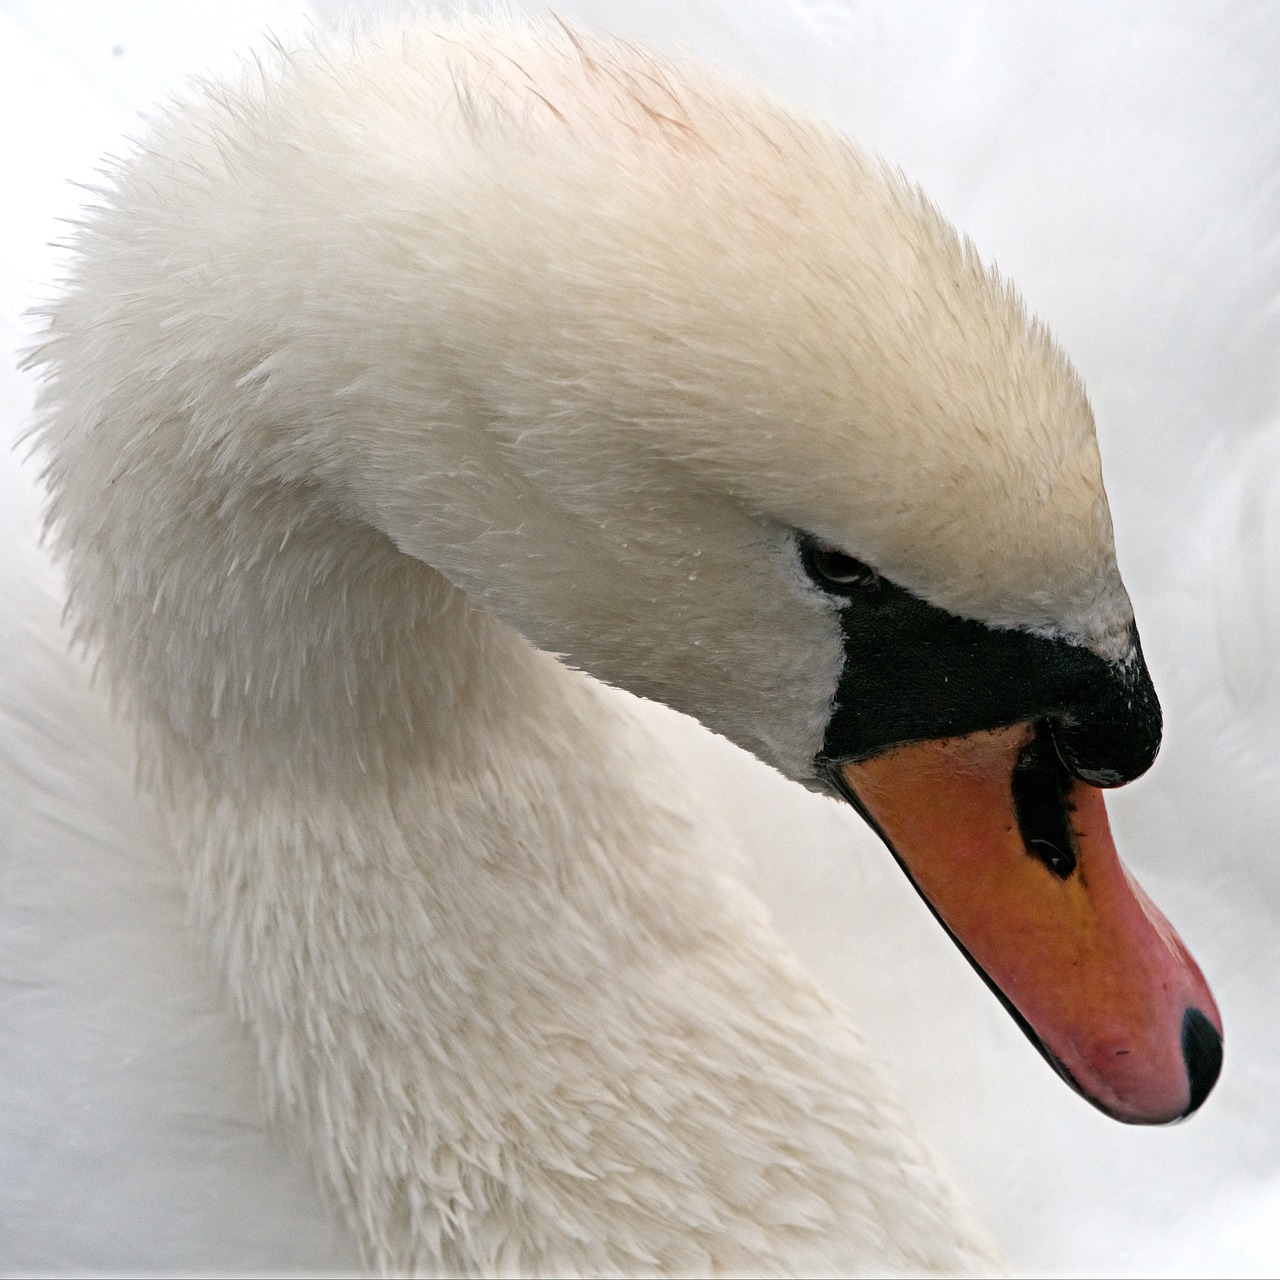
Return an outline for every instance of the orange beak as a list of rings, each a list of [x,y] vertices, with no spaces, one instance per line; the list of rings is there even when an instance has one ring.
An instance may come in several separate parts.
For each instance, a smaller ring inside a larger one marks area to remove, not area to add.
[[[843,785],[874,824],[933,911],[1054,1067],[1083,1095],[1112,1117],[1132,1123],[1165,1123],[1195,1111],[1212,1087],[1221,1065],[1221,1018],[1201,972],[1168,922],[1129,876],[1117,857],[1101,791],[1074,778],[1059,763],[1047,731],[1026,725],[897,747],[867,760],[838,766]]]

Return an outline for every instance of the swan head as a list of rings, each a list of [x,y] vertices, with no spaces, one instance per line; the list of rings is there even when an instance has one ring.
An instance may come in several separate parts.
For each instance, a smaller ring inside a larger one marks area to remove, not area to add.
[[[453,343],[469,347],[459,368],[503,512],[459,540],[456,508],[445,536],[411,491],[397,537],[535,640],[602,678],[684,710],[807,785],[827,788],[851,801],[881,834],[938,918],[1057,1071],[1102,1110],[1128,1122],[1164,1122],[1195,1111],[1214,1084],[1221,1060],[1221,1019],[1195,961],[1117,860],[1099,787],[1125,783],[1148,769],[1160,744],[1161,716],[1117,565],[1092,416],[1081,382],[1052,338],[916,189],[833,133],[714,78],[576,46],[576,66],[539,71],[536,102],[518,75],[488,91],[526,99],[519,128],[498,111],[488,121],[499,150],[486,207],[466,211],[478,280],[447,300]],[[495,514],[492,491],[475,508]]]
[[[1143,773],[1158,749],[1160,720],[1116,558],[1092,415],[1081,381],[1048,332],[915,187],[836,133],[695,65],[673,68],[630,49],[514,34],[509,63],[475,65],[464,40],[451,70],[474,171],[440,191],[437,158],[413,146],[359,147],[343,175],[344,138],[309,139],[329,150],[332,186],[368,193],[357,218],[386,237],[382,262],[356,258],[353,270],[375,283],[398,252],[393,325],[344,335],[333,365],[380,365],[380,389],[361,379],[360,396],[383,401],[343,431],[362,513],[540,646],[610,682],[684,710],[800,781],[821,786],[833,706],[867,721],[866,750],[921,734],[893,723],[889,694],[875,702],[870,669],[849,673],[847,636],[832,625],[851,600],[813,575],[810,546],[849,556],[918,603],[1012,637],[1035,638],[1100,673],[1143,705],[1124,733],[1096,733],[1080,772],[1115,784]],[[1061,689],[1059,723],[1082,740],[1100,723],[1101,686],[1071,706]],[[388,419],[433,423],[413,469],[382,428]],[[427,209],[386,210],[417,165]],[[1009,720],[1005,707],[932,723],[934,733]],[[350,258],[331,292],[350,306]]]
[[[1138,777],[1158,750],[1161,718],[1118,567],[1091,411],[1080,381],[1053,339],[917,190],[836,133],[714,73],[579,38],[466,27],[363,48],[350,75],[319,57],[288,61],[276,82],[174,117],[151,146],[158,161],[117,198],[120,208],[157,204],[142,236],[123,222],[111,267],[135,282],[162,269],[161,294],[200,282],[202,315],[223,346],[208,359],[171,314],[136,376],[192,362],[220,476],[237,472],[252,491],[282,481],[326,485],[346,514],[372,525],[541,647],[604,680],[685,711],[805,785],[848,798],[879,831],[935,913],[1052,1064],[1095,1105],[1125,1121],[1162,1123],[1197,1108],[1220,1065],[1221,1021],[1201,974],[1174,933],[1117,862],[1100,789]],[[234,370],[234,385],[213,387],[220,364]]]

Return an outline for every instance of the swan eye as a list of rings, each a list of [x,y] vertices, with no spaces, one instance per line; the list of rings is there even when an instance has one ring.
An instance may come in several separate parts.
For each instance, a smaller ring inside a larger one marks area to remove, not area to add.
[[[802,563],[808,575],[817,585],[825,590],[845,595],[875,593],[879,587],[879,575],[872,567],[836,549],[824,546],[809,538],[803,538],[801,544]]]

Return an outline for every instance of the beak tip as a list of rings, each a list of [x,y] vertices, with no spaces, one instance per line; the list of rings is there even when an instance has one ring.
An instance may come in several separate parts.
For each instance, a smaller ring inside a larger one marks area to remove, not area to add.
[[[1223,1042],[1221,1034],[1206,1015],[1192,1006],[1185,1011],[1182,1024],[1182,1051],[1187,1073],[1190,1091],[1190,1101],[1183,1115],[1188,1116],[1199,1108],[1212,1090],[1220,1074],[1223,1057]]]

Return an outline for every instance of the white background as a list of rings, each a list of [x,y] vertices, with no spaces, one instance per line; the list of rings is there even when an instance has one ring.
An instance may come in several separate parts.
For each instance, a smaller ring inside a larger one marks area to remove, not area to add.
[[[774,917],[810,966],[853,1007],[875,1052],[896,1072],[911,1107],[1021,1271],[1273,1272],[1280,1268],[1280,1103],[1275,1085],[1280,783],[1280,575],[1280,4],[856,2],[852,0],[557,0],[565,18],[711,59],[752,76],[891,157],[1015,280],[1079,365],[1096,410],[1120,556],[1168,723],[1164,751],[1153,772],[1110,802],[1119,845],[1134,871],[1183,932],[1214,986],[1227,1026],[1227,1063],[1217,1092],[1193,1120],[1168,1130],[1127,1129],[1097,1115],[1055,1079],[942,936],[851,813],[798,791],[723,744],[665,716],[665,728],[750,842]],[[24,428],[33,388],[13,364],[35,328],[22,314],[55,279],[58,219],[72,216],[99,154],[126,149],[141,110],[274,32],[287,39],[341,14],[338,1],[0,0],[0,869],[0,1271],[352,1268],[353,1250],[284,1140],[262,1122],[247,1048],[185,940],[180,891],[162,843],[131,795],[127,752],[58,631],[59,581],[38,550],[36,469],[7,447]]]

